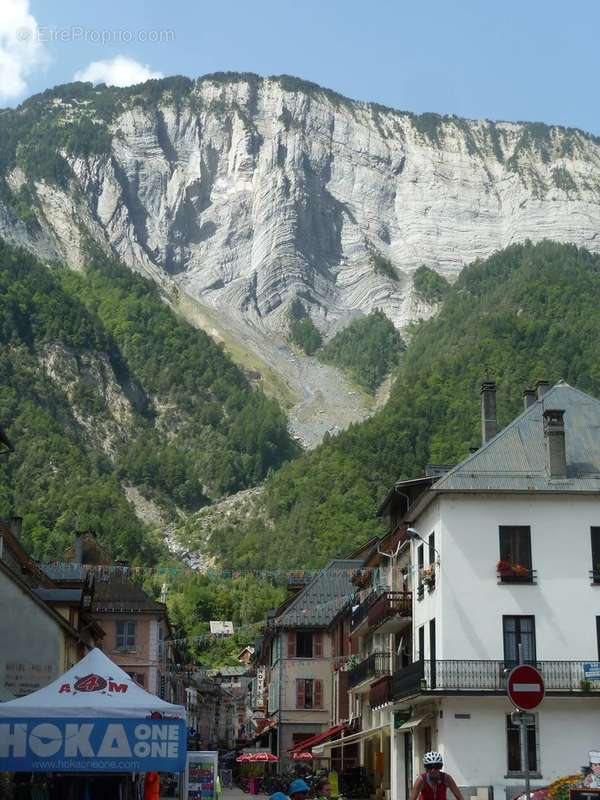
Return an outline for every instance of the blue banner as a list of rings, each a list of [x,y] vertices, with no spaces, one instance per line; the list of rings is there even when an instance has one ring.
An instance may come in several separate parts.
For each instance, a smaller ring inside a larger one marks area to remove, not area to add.
[[[83,772],[143,772],[147,771],[184,772],[186,763],[186,725],[183,719],[69,718],[13,718],[0,719],[0,771]]]
[[[600,662],[585,662],[583,665],[584,675],[584,679],[589,680],[600,680]]]

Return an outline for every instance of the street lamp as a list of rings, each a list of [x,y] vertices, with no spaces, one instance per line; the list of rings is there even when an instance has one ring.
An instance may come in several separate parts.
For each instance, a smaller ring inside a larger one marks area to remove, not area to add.
[[[412,527],[407,527],[405,532],[408,537],[413,540],[418,540],[422,542],[429,547],[432,547],[437,557],[437,565],[439,566],[441,558],[438,550],[434,547],[422,537],[416,529]]]

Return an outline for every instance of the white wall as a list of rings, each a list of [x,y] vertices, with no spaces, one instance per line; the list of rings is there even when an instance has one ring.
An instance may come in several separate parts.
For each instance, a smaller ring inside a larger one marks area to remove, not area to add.
[[[501,697],[480,698],[449,698],[442,700],[443,718],[437,720],[437,747],[444,756],[445,770],[451,774],[460,786],[495,786],[495,797],[507,786],[522,786],[523,778],[507,778],[506,714],[513,710],[509,701]],[[532,779],[532,785],[547,785],[560,776],[577,773],[588,760],[588,752],[600,743],[600,699],[570,698],[553,698],[545,700],[538,710],[538,741],[540,778]],[[470,719],[455,719],[455,713],[471,713]]]
[[[413,659],[419,659],[418,628],[425,624],[425,658],[429,658],[429,633],[428,622],[434,617],[436,622],[437,659],[442,657],[439,644],[441,627],[443,622],[443,610],[441,604],[440,582],[443,578],[444,560],[444,543],[440,535],[441,525],[440,519],[441,509],[440,501],[436,498],[415,521],[414,526],[426,543],[430,534],[435,531],[435,546],[440,555],[440,567],[436,567],[436,587],[431,593],[425,586],[423,599],[418,601],[417,594],[419,580],[417,555],[419,545],[423,543],[424,553],[424,566],[429,565],[429,549],[427,544],[417,541],[412,543],[411,589],[413,598]]]
[[[61,644],[63,633],[59,625],[29,595],[2,572],[0,572],[0,650],[0,683],[15,695],[24,695],[43,687],[59,676],[63,671],[65,665],[61,663]]]
[[[596,616],[600,614],[600,586],[590,585],[589,572],[592,566],[590,536],[590,526],[600,525],[600,502],[594,496],[490,495],[443,495],[414,524],[425,538],[435,528],[436,545],[441,555],[441,568],[435,591],[421,602],[415,601],[415,630],[432,616],[436,617],[438,659],[503,659],[502,615],[535,615],[537,658],[541,660],[597,660]],[[497,584],[496,565],[499,559],[499,524],[531,526],[532,568],[537,571],[537,584]],[[439,518],[436,526],[436,507],[439,503]]]

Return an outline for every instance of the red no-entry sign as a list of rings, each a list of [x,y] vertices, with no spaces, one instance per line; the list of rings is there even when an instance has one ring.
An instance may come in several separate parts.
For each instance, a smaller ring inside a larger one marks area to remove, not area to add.
[[[519,665],[512,670],[508,676],[507,687],[508,696],[514,705],[519,709],[523,711],[530,711],[535,708],[542,702],[545,693],[544,682],[542,677],[538,670],[531,666],[527,665]]]

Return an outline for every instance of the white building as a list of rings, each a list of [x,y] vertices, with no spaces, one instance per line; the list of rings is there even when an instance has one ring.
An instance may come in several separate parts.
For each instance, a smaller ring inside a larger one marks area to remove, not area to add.
[[[412,617],[412,662],[392,674],[388,708],[391,739],[391,798],[405,800],[425,750],[436,749],[444,755],[445,767],[468,796],[508,799],[524,787],[518,730],[510,723],[511,704],[506,695],[506,674],[516,662],[520,643],[526,660],[536,664],[545,679],[546,697],[529,732],[529,755],[533,786],[547,785],[557,777],[579,771],[590,749],[600,749],[600,683],[585,681],[583,662],[599,661],[600,615],[600,402],[562,382],[551,389],[540,381],[536,393],[527,392],[525,412],[495,436],[495,386],[489,382],[482,387],[484,445],[464,461],[440,475],[397,483],[380,510],[390,518],[392,528],[411,526],[425,541],[411,539]]]

